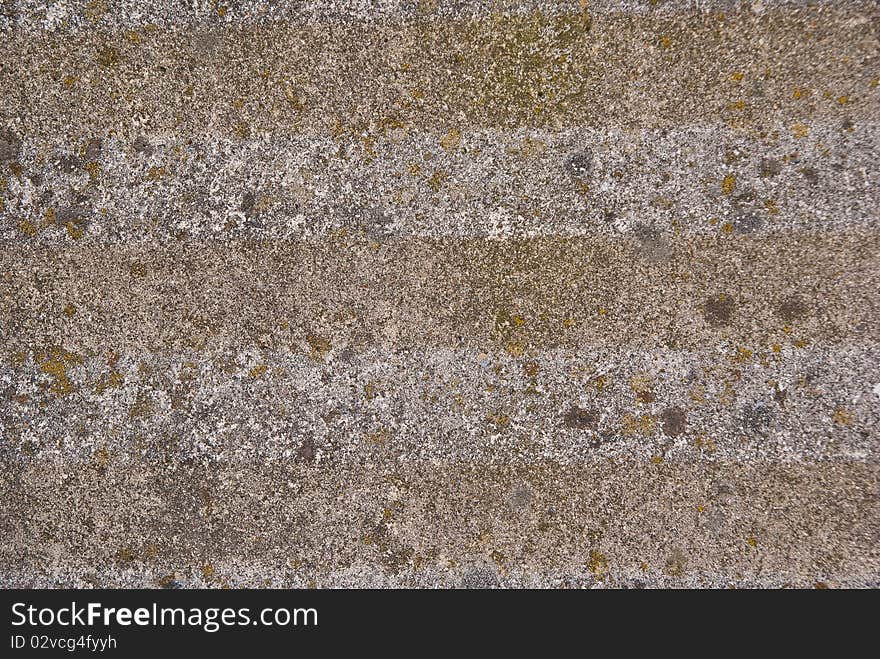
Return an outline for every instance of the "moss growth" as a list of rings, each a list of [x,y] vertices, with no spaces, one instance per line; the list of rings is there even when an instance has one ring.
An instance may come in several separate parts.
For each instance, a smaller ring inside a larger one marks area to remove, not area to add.
[[[603,554],[596,550],[592,550],[587,565],[588,568],[593,575],[598,578],[604,578],[608,570],[608,560]]]
[[[35,359],[40,365],[40,370],[54,378],[48,390],[57,395],[64,395],[74,392],[76,388],[69,379],[68,370],[71,366],[82,364],[82,358],[75,354],[58,347],[53,347],[44,352],[35,353]]]
[[[461,134],[459,130],[453,128],[439,140],[441,145],[446,151],[452,150],[459,146],[461,139]]]
[[[839,425],[847,426],[851,425],[854,419],[854,415],[849,411],[842,407],[836,409],[832,417],[835,423]]]
[[[121,60],[120,56],[117,50],[110,45],[105,45],[97,52],[96,60],[100,66],[108,68],[117,66]]]
[[[433,193],[438,193],[443,185],[447,178],[447,173],[441,170],[436,170],[428,180],[428,184]]]
[[[628,413],[623,416],[621,423],[621,430],[624,435],[629,436],[645,436],[654,432],[656,425],[656,418],[649,414],[635,415]]]
[[[311,349],[312,357],[316,359],[322,359],[330,352],[331,348],[330,338],[314,334],[308,334],[306,340]]]
[[[95,392],[100,394],[108,389],[115,388],[121,388],[124,383],[124,377],[118,371],[112,370],[109,374],[101,376],[95,386]]]
[[[724,177],[722,181],[721,188],[722,194],[726,195],[730,195],[736,188],[736,178],[734,174],[729,174]]]

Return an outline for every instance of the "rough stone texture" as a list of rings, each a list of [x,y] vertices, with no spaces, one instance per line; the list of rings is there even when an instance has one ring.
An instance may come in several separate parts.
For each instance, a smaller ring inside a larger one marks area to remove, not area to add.
[[[0,586],[815,587],[880,587],[880,88],[880,13],[875,2],[621,0],[176,2],[11,0],[0,12]]]

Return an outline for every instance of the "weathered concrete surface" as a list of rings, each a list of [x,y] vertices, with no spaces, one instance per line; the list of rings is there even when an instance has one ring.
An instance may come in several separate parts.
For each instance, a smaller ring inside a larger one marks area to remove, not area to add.
[[[0,584],[7,586],[880,586],[880,217],[880,15],[875,2],[483,1],[204,3],[104,1],[49,3],[18,0],[0,7]]]

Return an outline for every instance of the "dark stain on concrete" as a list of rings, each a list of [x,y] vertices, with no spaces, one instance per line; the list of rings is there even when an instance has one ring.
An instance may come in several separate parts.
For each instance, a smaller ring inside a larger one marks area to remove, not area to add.
[[[686,413],[682,408],[675,406],[665,408],[661,414],[662,431],[668,436],[675,437],[684,432],[686,425]]]
[[[732,296],[720,294],[705,300],[703,307],[703,314],[705,319],[708,324],[714,327],[720,327],[730,325],[734,314],[736,310],[736,303]]]
[[[595,430],[598,428],[599,416],[595,410],[587,410],[573,405],[565,414],[564,421],[566,427],[581,430]]]

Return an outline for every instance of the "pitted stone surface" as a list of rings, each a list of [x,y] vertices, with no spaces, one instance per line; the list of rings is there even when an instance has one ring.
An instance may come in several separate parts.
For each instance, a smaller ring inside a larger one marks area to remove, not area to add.
[[[13,0],[0,6],[0,585],[25,587],[880,587],[880,216],[880,12],[866,1],[447,0],[178,2]]]

